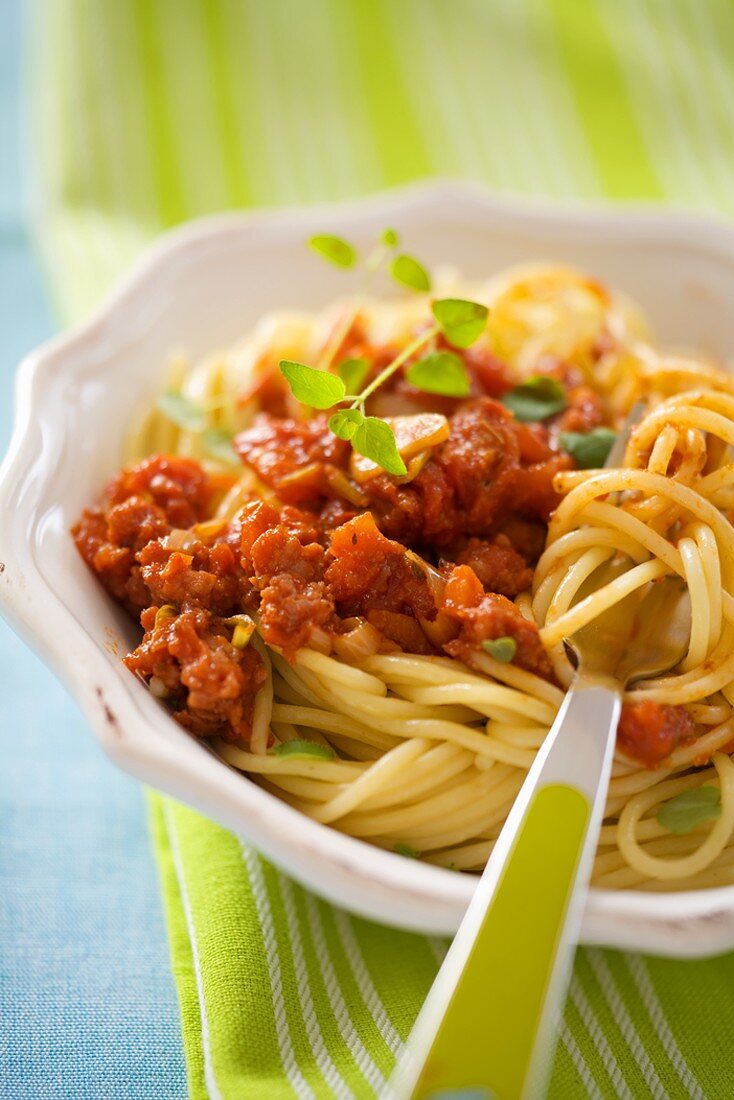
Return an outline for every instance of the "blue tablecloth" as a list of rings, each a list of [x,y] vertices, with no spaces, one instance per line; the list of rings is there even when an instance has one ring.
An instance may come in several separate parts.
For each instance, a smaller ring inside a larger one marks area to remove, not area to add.
[[[165,1100],[186,1095],[176,999],[170,970],[158,888],[147,835],[144,800],[139,786],[115,771],[96,746],[80,714],[61,687],[0,620],[0,684],[3,702],[0,739],[0,1097],[10,1100],[65,1098]],[[0,42],[0,451],[4,449],[10,429],[12,380],[18,358],[54,330],[24,224],[19,101],[22,14],[20,0],[2,0]]]

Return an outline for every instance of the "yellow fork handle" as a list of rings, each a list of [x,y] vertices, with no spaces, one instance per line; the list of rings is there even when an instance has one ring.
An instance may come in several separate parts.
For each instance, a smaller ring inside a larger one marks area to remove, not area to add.
[[[572,687],[526,780],[481,879],[472,902],[411,1035],[406,1058],[393,1079],[396,1098],[460,1097],[512,1100],[539,1094],[551,1061],[552,1042],[576,942],[606,795],[621,701],[618,689],[607,682],[587,684],[580,680]]]

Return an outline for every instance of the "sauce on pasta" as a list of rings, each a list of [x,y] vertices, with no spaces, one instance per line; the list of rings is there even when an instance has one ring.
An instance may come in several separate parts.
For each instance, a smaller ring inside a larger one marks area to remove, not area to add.
[[[246,342],[189,368],[174,360],[168,386],[203,405],[211,428],[234,441],[231,459],[212,457],[201,432],[179,427],[157,409],[147,412],[131,435],[129,462],[73,530],[78,549],[112,596],[140,620],[144,636],[124,661],[192,734],[206,739],[230,762],[310,816],[387,848],[407,845],[431,863],[463,870],[481,869],[574,672],[562,640],[600,612],[602,604],[674,572],[686,580],[694,607],[689,651],[680,668],[628,691],[618,733],[618,750],[594,877],[599,885],[656,889],[734,882],[734,769],[729,756],[734,730],[734,529],[730,522],[734,501],[734,388],[723,370],[701,359],[666,356],[654,349],[635,310],[596,282],[565,268],[508,272],[474,293],[491,307],[486,334],[460,355],[471,387],[467,397],[452,398],[415,390],[401,368],[368,402],[367,414],[389,419],[407,474],[391,476],[329,432],[326,416],[296,406],[277,367],[281,357],[315,356],[332,337],[344,306],[321,317],[289,314],[268,319]],[[343,336],[338,357],[366,360],[371,378],[425,326],[426,302],[402,301],[364,305]],[[631,437],[622,469],[585,468],[578,445],[600,429],[615,429],[640,397],[649,410]],[[673,834],[657,819],[660,806],[705,783],[720,789],[719,813],[684,835]],[[561,398],[550,414],[518,418],[509,397],[528,380],[551,380]],[[616,555],[628,566],[614,588],[580,604],[578,595],[600,566]]]

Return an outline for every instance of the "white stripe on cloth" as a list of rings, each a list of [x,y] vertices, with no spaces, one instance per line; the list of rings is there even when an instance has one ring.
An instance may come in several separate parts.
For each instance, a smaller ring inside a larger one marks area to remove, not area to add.
[[[688,1066],[676,1041],[654,988],[651,977],[644,961],[639,955],[623,954],[623,959],[630,973],[659,1040],[667,1056],[692,1100],[705,1100],[705,1094]]]
[[[560,1033],[560,1039],[568,1053],[586,1090],[589,1100],[603,1100],[603,1095],[569,1027],[564,1021],[561,1026]]]
[[[547,150],[545,163],[536,164],[536,174],[540,176],[536,193],[544,194],[544,173],[549,162],[554,161],[561,176],[560,194],[565,196],[598,195],[602,190],[602,185],[563,60],[550,6],[526,0],[519,4],[514,0],[501,0],[514,10],[517,31],[524,36],[519,47],[529,60],[527,80],[532,78],[536,96],[535,105],[540,123],[537,141],[533,143],[533,150],[540,148],[541,134]]]
[[[260,857],[246,845],[242,845],[242,850],[245,866],[248,873],[261,932],[263,938],[270,981],[277,1041],[283,1067],[289,1082],[300,1100],[317,1100],[314,1093],[304,1078],[295,1056],[284,1001],[281,970],[273,919],[267,894]]]
[[[306,1033],[317,1068],[336,1097],[340,1100],[355,1100],[354,1095],[334,1063],[327,1049],[314,1004],[310,981],[293,894],[293,886],[289,879],[278,872],[276,880],[283,903],[294,970],[296,978],[296,988]]]
[[[62,172],[64,138],[70,134],[75,154],[80,140],[79,163],[88,166],[90,158],[86,154],[85,136],[79,137],[79,115],[85,107],[78,94],[69,118],[69,106],[63,96],[53,94],[52,89],[68,86],[67,73],[63,65],[64,56],[69,50],[69,29],[60,24],[60,11],[52,7],[46,14],[48,21],[42,32],[40,8],[33,10],[31,63],[40,92],[34,115],[34,185],[31,199],[34,225],[55,290],[65,315],[69,317],[83,312],[94,299],[91,286],[105,285],[99,271],[106,271],[106,261],[100,261],[97,243],[89,234],[88,210],[58,213],[49,197],[63,193],[65,184]],[[89,185],[86,178],[79,185],[82,189]]]
[[[378,1096],[382,1096],[387,1087],[387,1081],[360,1038],[350,1014],[336,975],[329,951],[318,906],[314,897],[305,891],[305,901],[309,926],[314,950],[319,963],[327,995],[342,1038],[363,1075]]]
[[[517,44],[517,55],[512,56],[500,38],[489,33],[483,41],[477,37],[472,39],[476,55],[475,71],[479,80],[483,71],[491,68],[496,80],[491,100],[497,107],[491,114],[496,134],[495,143],[501,161],[505,159],[505,150],[513,154],[508,164],[509,174],[503,185],[510,192],[520,189],[527,194],[561,196],[587,188],[578,183],[588,159],[588,149],[575,149],[572,157],[565,146],[574,139],[575,105],[562,99],[563,85],[560,69],[541,44],[543,30],[540,25],[545,13],[539,10],[529,13],[527,3],[514,0],[497,0],[491,17]],[[482,0],[471,0],[478,19],[482,11]],[[486,99],[474,94],[487,117]],[[485,57],[488,39],[493,45],[491,60]],[[522,126],[517,125],[517,118],[522,118]]]
[[[668,31],[668,55],[672,70],[679,76],[681,92],[680,114],[684,116],[686,105],[689,109],[690,120],[689,131],[692,137],[698,132],[702,146],[701,162],[711,174],[719,205],[724,201],[731,183],[731,176],[728,159],[721,157],[721,137],[716,125],[716,117],[712,110],[709,96],[702,90],[700,66],[693,44],[694,36],[682,20],[682,14],[676,5],[656,0],[650,5],[656,22]],[[695,151],[689,144],[689,156],[697,157]]]
[[[628,1086],[621,1068],[614,1055],[575,973],[571,980],[569,992],[570,997],[613,1085],[618,1100],[635,1100]]]
[[[649,1088],[654,1100],[669,1100],[669,1096],[658,1075],[622,1000],[612,974],[600,950],[593,948],[588,948],[586,955],[603,993],[613,1017],[623,1036]]]
[[[313,44],[318,43],[323,56],[331,63],[311,66],[310,72],[313,100],[320,103],[318,122],[318,142],[311,141],[312,146],[339,151],[339,155],[319,156],[315,190],[317,200],[358,194],[365,189],[365,180],[360,175],[356,146],[367,143],[368,115],[360,110],[357,114],[346,112],[343,102],[348,91],[345,86],[351,77],[347,75],[354,66],[344,63],[344,43],[339,36],[339,27],[330,3],[319,0],[312,0],[307,10]],[[308,125],[314,125],[313,112],[310,104],[305,106],[309,113]],[[349,12],[343,12],[340,19],[348,17]],[[349,112],[356,105],[350,103]]]
[[[683,0],[684,7],[694,25],[700,41],[700,56],[704,55],[707,60],[709,77],[715,84],[715,92],[722,104],[730,104],[734,91],[734,85],[726,44],[734,41],[734,13],[729,5],[720,5],[717,11],[718,26],[714,25],[712,14],[706,6],[701,4],[699,0]],[[722,114],[728,123],[726,133],[722,138],[718,151],[720,156],[730,170],[731,162],[725,151],[732,146],[728,143],[734,134],[734,119],[731,111],[728,110]]]
[[[168,802],[164,800],[164,821],[168,837],[191,949],[197,992],[201,1025],[204,1072],[205,1081],[210,1100],[223,1100],[215,1075],[212,1060],[210,1034],[197,939],[183,867],[178,839]]]
[[[127,173],[132,158],[136,165],[136,174],[145,173],[150,194],[155,194],[155,186],[151,169],[152,157],[135,157],[134,152],[129,149],[121,119],[124,115],[119,98],[120,64],[124,65],[129,82],[126,86],[126,96],[139,95],[142,84],[138,52],[125,52],[121,58],[114,45],[114,32],[120,32],[120,27],[112,22],[113,18],[121,18],[124,31],[128,29],[125,23],[125,10],[121,7],[115,14],[108,6],[103,13],[101,8],[88,9],[79,24],[88,36],[87,49],[91,56],[88,63],[92,65],[96,96],[94,109],[99,113],[99,133],[104,137],[99,150],[99,156],[104,158],[112,196],[115,235],[124,242],[124,263],[120,260],[120,270],[135,257],[150,239],[150,235],[132,214],[128,206]]]
[[[336,926],[346,957],[363,999],[374,1020],[376,1025],[389,1049],[398,1057],[404,1049],[403,1041],[395,1029],[369,974],[348,914],[336,909],[334,913]]]
[[[393,5],[390,15],[392,21],[400,20],[397,25],[403,32],[412,34],[410,61],[415,79],[406,81],[406,92],[410,99],[432,170],[477,179],[489,179],[495,186],[500,183],[492,166],[486,167],[481,153],[492,151],[480,149],[465,124],[456,125],[456,119],[462,117],[461,98],[458,96],[449,65],[431,63],[437,52],[443,52],[445,45],[433,21],[425,19],[405,19],[412,7]],[[432,97],[426,97],[423,91],[426,80],[430,80],[434,93]],[[434,11],[440,12],[440,5],[435,5]]]
[[[294,159],[290,137],[285,122],[286,107],[281,92],[286,88],[286,81],[271,78],[279,69],[281,63],[273,46],[269,5],[255,3],[242,5],[242,13],[247,41],[241,44],[251,67],[253,83],[257,85],[259,94],[257,108],[262,114],[262,130],[267,152],[267,198],[272,205],[279,205],[299,200],[304,202],[307,197],[293,192],[293,169]],[[255,196],[260,203],[267,201],[266,193]]]
[[[82,75],[90,64],[95,52],[85,38],[80,45],[71,19],[62,23],[61,34],[75,36],[75,42],[62,50],[68,63],[75,59],[76,66],[73,78],[67,84],[70,96],[61,98],[61,105],[68,115],[62,122],[71,138],[76,155],[75,164],[80,174],[77,182],[82,194],[87,200],[74,219],[74,236],[83,235],[82,246],[83,268],[91,286],[85,307],[89,308],[98,295],[99,287],[108,287],[125,267],[131,258],[124,246],[124,233],[92,200],[99,188],[99,175],[94,163],[93,150],[96,146],[92,115],[97,106],[88,102]],[[105,158],[105,149],[100,147],[96,149],[100,158]]]
[[[670,197],[693,204],[715,201],[701,167],[690,151],[690,133],[685,129],[672,96],[669,76],[662,63],[658,36],[650,19],[637,0],[619,0],[613,13],[602,0],[596,0],[599,16],[603,21],[628,85],[631,101],[652,160],[664,183]],[[634,51],[630,50],[630,37],[635,46]]]

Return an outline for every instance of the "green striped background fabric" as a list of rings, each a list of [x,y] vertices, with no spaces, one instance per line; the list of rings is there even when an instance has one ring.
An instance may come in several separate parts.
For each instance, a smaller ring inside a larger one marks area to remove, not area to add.
[[[734,5],[725,0],[224,0],[35,0],[31,58],[35,227],[59,309],[66,319],[79,318],[145,243],[163,228],[195,215],[226,208],[336,200],[435,174],[483,181],[500,192],[552,200],[648,200],[732,215],[734,198]],[[151,821],[168,918],[173,966],[179,993],[192,1098],[356,1098],[384,1095],[387,1078],[447,945],[441,941],[389,930],[344,914],[305,892],[219,827],[167,799],[151,796]],[[592,948],[578,954],[553,1073],[552,1098],[734,1097],[734,956],[684,964]]]

